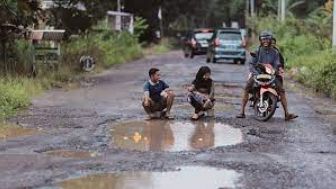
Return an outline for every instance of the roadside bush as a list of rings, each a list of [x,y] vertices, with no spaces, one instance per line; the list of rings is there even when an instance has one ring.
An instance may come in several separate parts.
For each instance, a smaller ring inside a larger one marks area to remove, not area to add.
[[[136,38],[130,34],[126,32],[121,33],[117,33],[108,31],[104,31],[99,33],[90,34],[86,37],[81,37],[77,39],[74,39],[67,44],[65,44],[63,60],[61,65],[66,65],[76,70],[80,68],[79,61],[80,57],[84,55],[88,55],[94,57],[98,66],[106,68],[112,65],[121,63],[129,61],[138,58],[142,56],[142,48],[138,43]]]
[[[14,79],[16,80],[4,78],[6,79],[0,79],[0,120],[8,116],[13,115],[16,111],[29,105],[30,103],[30,97],[37,94],[42,91],[42,86],[34,81],[29,79]]]
[[[336,54],[329,50],[323,51],[318,51],[309,55],[301,56],[296,57],[298,58],[294,58],[288,63],[292,64],[293,70],[298,70],[293,74],[294,78],[310,87],[314,88],[318,92],[322,92],[332,97],[336,98]]]
[[[30,103],[30,98],[45,89],[62,86],[62,83],[71,82],[73,78],[78,77],[80,75],[80,67],[79,60],[82,55],[88,55],[93,56],[96,60],[97,66],[101,69],[109,67],[112,65],[121,63],[133,60],[142,56],[142,48],[138,43],[137,38],[128,33],[118,33],[103,31],[104,32],[88,34],[88,37],[80,37],[76,39],[73,39],[62,45],[62,61],[55,69],[51,70],[46,67],[41,70],[35,79],[30,79],[25,77],[27,68],[31,63],[31,48],[28,43],[21,41],[16,41],[15,56],[18,57],[17,64],[12,68],[13,74],[0,78],[0,120],[12,115],[21,108],[27,107]],[[22,70],[18,73],[25,73],[23,74],[17,74],[18,70]],[[39,65],[42,69],[42,65]]]
[[[148,54],[160,54],[165,53],[169,51],[174,48],[174,43],[176,43],[174,39],[172,38],[164,38],[157,44],[150,45],[146,48],[145,53]]]
[[[301,56],[308,55],[313,53],[313,54],[321,50],[328,49],[326,48],[331,46],[330,42],[325,39],[321,40],[314,36],[310,34],[304,34],[296,36],[291,36],[280,38],[278,44],[282,53],[284,54],[289,61],[297,56]],[[296,65],[292,63],[291,63],[290,65]]]

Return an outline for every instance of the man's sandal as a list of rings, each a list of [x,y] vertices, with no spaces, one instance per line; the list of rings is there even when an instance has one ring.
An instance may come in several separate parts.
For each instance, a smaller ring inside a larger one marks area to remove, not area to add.
[[[285,121],[289,121],[299,117],[298,115],[293,114],[289,114],[285,116]]]

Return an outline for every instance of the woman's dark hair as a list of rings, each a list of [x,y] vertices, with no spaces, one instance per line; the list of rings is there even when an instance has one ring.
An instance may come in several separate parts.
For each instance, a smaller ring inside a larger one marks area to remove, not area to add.
[[[149,77],[150,77],[156,73],[156,72],[161,71],[159,69],[155,68],[151,68],[149,71]]]
[[[211,75],[211,69],[207,66],[201,66],[196,75],[195,81],[197,82],[198,81],[202,81],[205,74],[210,73]]]
[[[192,84],[195,86],[196,90],[206,90],[206,93],[210,94],[211,90],[212,83],[212,79],[209,79],[205,80],[204,77],[205,74],[210,73],[211,75],[211,71],[209,67],[207,66],[202,66],[198,71],[196,75],[196,77]]]

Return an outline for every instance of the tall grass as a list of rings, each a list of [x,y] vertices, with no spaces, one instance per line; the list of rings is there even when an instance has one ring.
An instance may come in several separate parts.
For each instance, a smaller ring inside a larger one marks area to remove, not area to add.
[[[102,31],[104,32],[90,34],[77,39],[74,39],[69,43],[65,45],[65,52],[63,59],[63,63],[75,69],[79,69],[79,60],[82,55],[89,55],[95,58],[97,65],[104,68],[110,67],[111,65],[118,64],[132,60],[143,56],[141,47],[135,37],[128,33],[118,33],[107,31]]]
[[[173,49],[175,44],[174,44],[176,40],[172,38],[164,38],[157,44],[150,45],[146,48],[145,53],[145,54],[149,55],[156,54],[162,54],[168,52]]]
[[[87,37],[81,36],[62,44],[62,56],[61,61],[57,67],[53,69],[45,65],[38,65],[38,74],[36,78],[32,79],[29,73],[29,66],[31,63],[31,58],[32,54],[30,45],[23,41],[18,41],[14,52],[18,59],[18,62],[12,70],[12,74],[7,74],[7,76],[0,77],[0,120],[16,113],[16,111],[28,106],[31,102],[31,98],[46,89],[53,87],[62,87],[65,83],[70,83],[82,75],[82,73],[79,61],[80,57],[84,55],[91,55],[96,61],[96,65],[100,70],[108,67],[135,59],[143,56],[143,52],[142,48],[139,44],[137,38],[128,33],[117,33],[106,31],[98,33],[90,33]]]
[[[42,91],[43,87],[41,83],[31,79],[23,78],[11,79],[13,78],[4,78],[0,79],[0,120],[6,117],[6,116],[13,115],[16,111],[29,105],[30,103],[31,97],[38,94]]]

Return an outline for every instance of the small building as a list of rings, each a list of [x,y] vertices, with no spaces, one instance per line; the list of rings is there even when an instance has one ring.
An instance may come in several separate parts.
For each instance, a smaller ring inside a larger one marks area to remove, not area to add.
[[[106,17],[106,28],[116,31],[127,31],[133,34],[134,32],[134,18],[133,14],[125,12],[112,11],[108,11]]]

